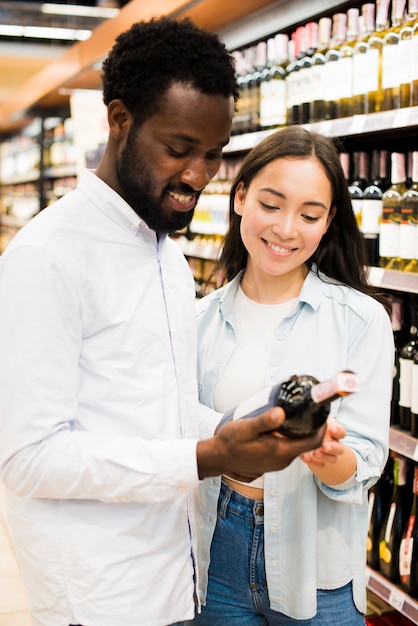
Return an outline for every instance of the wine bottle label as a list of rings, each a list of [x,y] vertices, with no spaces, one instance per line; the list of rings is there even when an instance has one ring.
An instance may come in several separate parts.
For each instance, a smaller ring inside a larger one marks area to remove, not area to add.
[[[402,582],[406,583],[407,582],[406,578],[410,575],[411,571],[411,567],[413,548],[413,539],[412,534],[414,526],[415,520],[415,516],[411,515],[408,520],[408,524],[405,536],[401,541],[399,555],[399,571],[401,578]]]
[[[412,366],[411,377],[411,413],[418,415],[418,363],[414,363]]]
[[[330,379],[326,381],[316,384],[311,390],[311,396],[315,403],[319,403],[327,399],[331,401],[340,396],[348,395],[359,390],[359,381],[357,375],[351,372],[340,372]]]
[[[400,386],[399,397],[399,405],[402,407],[411,408],[412,392],[412,375],[413,361],[410,359],[399,358],[399,363],[400,371],[399,382]]]

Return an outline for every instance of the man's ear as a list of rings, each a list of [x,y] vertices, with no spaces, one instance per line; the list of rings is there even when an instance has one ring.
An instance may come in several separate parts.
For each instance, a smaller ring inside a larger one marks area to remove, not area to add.
[[[120,99],[114,99],[107,105],[109,130],[111,136],[115,139],[120,140],[127,136],[129,129],[131,125],[132,117],[130,113],[124,104]]]

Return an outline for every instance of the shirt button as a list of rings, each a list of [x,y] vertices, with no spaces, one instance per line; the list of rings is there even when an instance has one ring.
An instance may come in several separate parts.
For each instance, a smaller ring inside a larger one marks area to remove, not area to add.
[[[273,559],[270,563],[270,565],[274,567],[275,565],[276,567],[276,561],[274,560]]]
[[[276,532],[276,528],[274,527],[273,526],[270,530],[271,533],[275,533]]]
[[[280,341],[280,342],[285,340],[285,335],[282,334],[278,336],[278,341]]]
[[[269,492],[269,494],[273,496],[274,495],[276,495],[276,490],[274,489],[270,489]]]
[[[130,226],[130,230],[132,231],[136,231],[137,230],[137,226],[135,224],[131,224]]]

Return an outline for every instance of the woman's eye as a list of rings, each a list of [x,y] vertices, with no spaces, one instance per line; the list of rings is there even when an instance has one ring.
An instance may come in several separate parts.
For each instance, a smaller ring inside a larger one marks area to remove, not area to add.
[[[314,223],[318,221],[320,219],[317,217],[306,215],[302,215],[302,216],[307,222]]]
[[[261,205],[263,209],[270,211],[279,210],[279,207],[267,204],[268,203],[260,202]]]

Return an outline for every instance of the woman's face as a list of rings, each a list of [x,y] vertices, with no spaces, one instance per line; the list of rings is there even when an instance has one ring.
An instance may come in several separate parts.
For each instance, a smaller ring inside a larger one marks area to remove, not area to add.
[[[331,184],[319,160],[311,158],[281,158],[271,162],[262,169],[252,181],[246,191],[241,183],[236,190],[234,207],[236,213],[242,216],[241,225],[241,236],[248,253],[247,271],[263,276],[283,276],[305,268],[304,264],[316,250],[332,219],[336,209],[331,207],[332,197]]]

